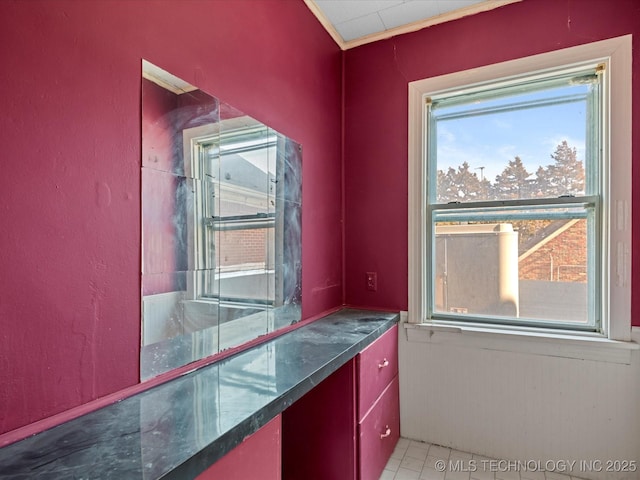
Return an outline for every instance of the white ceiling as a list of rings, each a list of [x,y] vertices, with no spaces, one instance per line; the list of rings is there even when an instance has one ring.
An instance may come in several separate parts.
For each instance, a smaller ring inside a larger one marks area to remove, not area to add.
[[[487,10],[520,0],[304,0],[309,7],[342,48],[347,48],[419,28]]]

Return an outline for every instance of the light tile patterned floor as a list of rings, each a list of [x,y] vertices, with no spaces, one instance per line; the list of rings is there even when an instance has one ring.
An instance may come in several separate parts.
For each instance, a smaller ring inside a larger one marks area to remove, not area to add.
[[[557,472],[545,471],[537,466],[544,466],[534,462],[510,462],[503,460],[497,460],[436,445],[401,438],[398,442],[393,453],[379,480],[580,480],[579,478]],[[563,469],[566,465],[558,464]]]

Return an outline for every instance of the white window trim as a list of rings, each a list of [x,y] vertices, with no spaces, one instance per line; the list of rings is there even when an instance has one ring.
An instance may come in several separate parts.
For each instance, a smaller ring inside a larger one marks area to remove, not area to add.
[[[532,353],[546,354],[549,343],[571,345],[566,356],[573,357],[576,345],[606,347],[617,361],[619,350],[635,349],[639,346],[631,341],[631,174],[632,118],[631,114],[632,78],[632,35],[619,37],[473,69],[420,80],[409,83],[409,149],[408,168],[409,288],[408,337],[418,341],[435,341],[444,330],[446,339],[465,337],[464,344],[472,337],[474,346],[488,342],[495,347],[497,342],[504,342],[504,349],[519,351],[524,340],[527,344],[534,342]],[[426,312],[423,277],[429,256],[425,250],[426,193],[424,189],[425,167],[423,157],[423,97],[432,92],[464,86],[592,60],[606,60],[609,65],[610,88],[605,93],[608,97],[610,118],[605,123],[604,138],[608,151],[603,152],[605,163],[610,158],[615,168],[605,168],[607,186],[603,201],[605,206],[604,227],[608,233],[608,240],[603,250],[603,258],[611,258],[604,270],[603,319],[603,335],[582,335],[576,332],[542,331],[538,329],[496,328],[489,325],[477,326],[436,322],[425,322]]]

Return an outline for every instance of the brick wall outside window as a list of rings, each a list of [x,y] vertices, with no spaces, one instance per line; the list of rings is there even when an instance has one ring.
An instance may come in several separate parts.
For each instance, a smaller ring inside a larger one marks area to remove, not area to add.
[[[262,268],[266,268],[267,256],[267,228],[261,228],[259,229],[233,230],[216,232],[215,237],[215,244],[219,249],[223,253],[221,257],[216,259],[216,263],[222,267],[245,264],[260,264]]]
[[[539,280],[548,281],[579,282],[583,283],[587,281],[587,243],[586,220],[579,220],[545,243],[540,241],[540,246],[519,262],[519,279],[524,280]]]

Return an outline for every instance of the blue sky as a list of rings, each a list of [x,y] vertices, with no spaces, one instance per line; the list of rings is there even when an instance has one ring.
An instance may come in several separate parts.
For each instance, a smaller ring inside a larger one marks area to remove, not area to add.
[[[547,106],[438,121],[437,144],[438,169],[446,171],[449,166],[456,168],[465,161],[470,165],[470,169],[479,175],[483,166],[484,177],[493,183],[497,174],[501,173],[509,161],[519,156],[527,170],[533,174],[539,166],[545,166],[554,163],[550,156],[561,141],[566,140],[570,146],[577,148],[578,158],[584,161],[585,143],[586,101]],[[549,98],[549,94],[544,92],[533,95],[521,96],[517,99]],[[460,111],[463,107],[443,107],[438,114]],[[588,87],[583,85],[567,89],[574,93],[584,93]],[[486,102],[487,106],[504,105],[508,102],[503,99]]]

